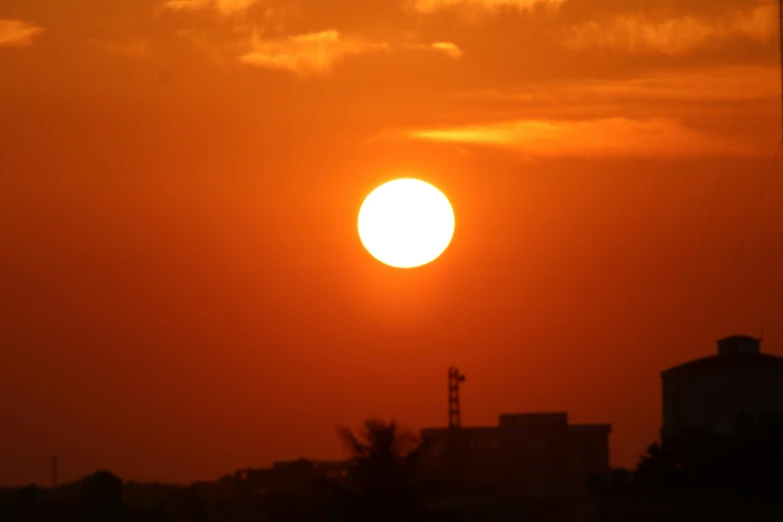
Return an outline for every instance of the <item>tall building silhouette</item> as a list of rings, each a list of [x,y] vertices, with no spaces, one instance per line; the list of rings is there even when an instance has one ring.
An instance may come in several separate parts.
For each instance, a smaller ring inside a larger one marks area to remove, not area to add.
[[[661,439],[676,437],[687,431],[697,429],[720,435],[734,435],[737,418],[741,415],[757,416],[761,414],[783,411],[783,358],[761,352],[761,340],[737,334],[717,341],[717,351],[715,355],[698,359],[661,371],[662,387],[662,417]]]

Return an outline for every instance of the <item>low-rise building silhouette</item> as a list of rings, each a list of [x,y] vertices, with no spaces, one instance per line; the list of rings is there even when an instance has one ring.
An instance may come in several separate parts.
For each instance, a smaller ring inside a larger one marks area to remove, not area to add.
[[[347,477],[350,461],[322,461],[306,459],[299,459],[291,461],[280,461],[274,462],[271,468],[253,468],[238,470],[235,474],[236,479],[252,493],[261,495],[278,492],[290,492],[302,488],[316,479],[328,479],[339,480]]]
[[[498,426],[486,427],[431,428],[421,430],[421,439],[431,441],[434,456],[441,456],[438,469],[463,482],[512,483],[530,492],[547,491],[584,490],[587,478],[595,475],[606,476],[609,472],[609,446],[610,424],[569,424],[567,413],[552,413],[500,414]]]
[[[759,339],[738,335],[722,339],[717,342],[717,354],[685,363],[661,372],[663,420],[661,434],[662,441],[696,429],[719,435],[734,436],[737,419],[742,415],[758,416],[762,414],[783,411],[783,358],[761,352]]]
[[[447,485],[437,504],[480,519],[499,520],[531,519],[545,521],[595,520],[598,502],[588,492],[587,483],[592,478],[604,479],[610,473],[609,448],[610,424],[569,424],[566,412],[550,413],[501,414],[498,426],[476,427],[429,428],[420,431],[427,450],[429,476]]]

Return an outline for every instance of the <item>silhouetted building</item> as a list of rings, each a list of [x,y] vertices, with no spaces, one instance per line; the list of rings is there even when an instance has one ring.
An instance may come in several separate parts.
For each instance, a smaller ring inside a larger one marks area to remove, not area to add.
[[[254,469],[247,469],[236,471],[235,478],[254,494],[265,494],[277,492],[290,492],[301,488],[316,479],[328,479],[339,480],[348,476],[349,461],[317,461],[306,459],[274,462],[272,468]]]
[[[724,338],[717,342],[718,354],[685,363],[661,372],[663,417],[661,439],[675,437],[690,430],[698,429],[718,435],[734,435],[737,420],[742,413],[755,417],[764,412],[771,413],[783,411],[783,358],[760,352],[760,339],[740,335]]]
[[[587,479],[594,475],[607,476],[610,470],[609,459],[609,446],[610,424],[568,424],[567,413],[500,414],[498,427],[429,428],[421,430],[422,440],[430,440],[433,449],[432,457],[446,466],[434,467],[447,475],[447,479],[468,483],[501,484],[514,484],[516,488],[530,493],[568,491],[584,491]],[[445,460],[452,460],[450,467]]]

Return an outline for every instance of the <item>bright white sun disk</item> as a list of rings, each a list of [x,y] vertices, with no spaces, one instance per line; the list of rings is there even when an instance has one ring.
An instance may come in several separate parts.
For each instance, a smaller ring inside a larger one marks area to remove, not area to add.
[[[359,235],[363,244],[372,256],[388,265],[401,268],[412,268],[429,263],[441,255],[450,243],[454,232],[455,221],[452,207],[445,195],[432,185],[417,179],[405,178],[392,181],[378,187],[366,198],[359,213],[358,222]]]

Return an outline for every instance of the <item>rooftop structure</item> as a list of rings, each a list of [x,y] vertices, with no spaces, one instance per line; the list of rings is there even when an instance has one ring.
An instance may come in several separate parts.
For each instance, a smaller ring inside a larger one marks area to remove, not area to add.
[[[661,372],[662,386],[662,421],[661,435],[663,439],[677,436],[688,431],[698,429],[721,435],[733,435],[738,417],[743,414],[755,416],[765,412],[771,413],[783,411],[783,358],[761,352],[761,340],[749,336],[737,335],[717,340],[717,354],[684,363]]]

